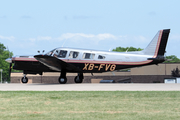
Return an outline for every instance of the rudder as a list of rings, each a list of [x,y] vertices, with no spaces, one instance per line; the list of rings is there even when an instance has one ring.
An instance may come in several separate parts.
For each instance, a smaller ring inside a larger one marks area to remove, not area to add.
[[[147,55],[153,55],[153,59],[154,58],[158,56],[164,56],[165,51],[168,39],[169,33],[170,33],[170,29],[166,29],[162,30],[158,31],[158,32],[150,43],[142,52]]]
[[[168,39],[169,33],[170,33],[170,29],[167,29],[163,30],[163,31],[160,44],[159,46],[159,50],[157,54],[158,55],[164,56],[165,51]]]

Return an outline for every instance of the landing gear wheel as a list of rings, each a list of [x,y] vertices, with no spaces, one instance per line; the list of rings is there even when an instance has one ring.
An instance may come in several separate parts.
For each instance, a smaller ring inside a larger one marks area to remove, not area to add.
[[[27,83],[28,82],[28,78],[26,77],[22,77],[21,82],[23,83]]]
[[[74,79],[74,82],[77,83],[82,83],[83,79],[82,79],[78,76],[77,75]]]
[[[59,78],[59,83],[61,84],[65,84],[67,82],[67,78],[65,77],[66,78],[60,77]]]

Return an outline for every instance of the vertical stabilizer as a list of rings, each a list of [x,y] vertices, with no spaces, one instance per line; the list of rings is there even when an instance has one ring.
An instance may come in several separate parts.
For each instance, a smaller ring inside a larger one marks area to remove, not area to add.
[[[167,42],[168,41],[168,37],[170,32],[170,29],[166,29],[162,30],[158,31],[158,32],[150,43],[142,52],[147,55],[153,55],[154,58],[158,56],[164,56],[165,51]]]

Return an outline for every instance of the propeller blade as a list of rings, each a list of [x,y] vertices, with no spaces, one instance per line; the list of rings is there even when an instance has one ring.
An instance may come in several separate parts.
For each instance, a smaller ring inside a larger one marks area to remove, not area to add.
[[[9,79],[11,76],[12,64],[13,63],[10,63],[9,72]]]

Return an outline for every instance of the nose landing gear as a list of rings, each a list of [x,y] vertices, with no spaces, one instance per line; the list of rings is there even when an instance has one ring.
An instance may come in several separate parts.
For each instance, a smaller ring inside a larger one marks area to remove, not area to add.
[[[60,84],[65,84],[67,81],[66,75],[66,71],[62,71],[60,76],[59,79],[58,79]]]
[[[67,82],[67,78],[65,77],[59,77],[59,83],[61,84],[65,84]]]

